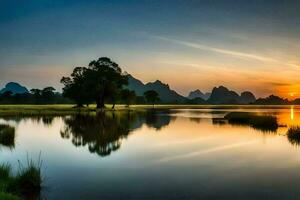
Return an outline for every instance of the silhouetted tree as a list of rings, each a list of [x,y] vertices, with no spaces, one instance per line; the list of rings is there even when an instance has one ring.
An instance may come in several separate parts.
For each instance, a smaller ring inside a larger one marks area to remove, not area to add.
[[[112,109],[116,108],[115,107],[116,102],[120,99],[121,93],[121,91],[116,84],[110,84],[112,85],[108,85],[107,90],[106,95],[108,99],[112,104]]]
[[[91,97],[92,97],[96,100],[97,108],[104,108],[104,104],[105,100],[119,92],[123,86],[128,84],[128,77],[124,74],[123,74],[121,69],[118,64],[114,62],[110,59],[106,57],[102,57],[97,60],[91,61],[87,69],[86,76],[87,76],[86,80],[86,84]]]
[[[128,108],[135,100],[136,98],[136,96],[135,92],[127,89],[123,89],[125,90],[122,90],[121,95],[122,100],[124,101]]]
[[[105,100],[111,100],[114,105],[119,94],[123,86],[128,84],[128,77],[124,74],[122,72],[121,68],[116,63],[105,57],[102,57],[97,60],[94,60],[89,63],[88,67],[76,67],[70,77],[64,77],[60,80],[64,85],[63,92],[65,96],[70,98],[74,100],[78,106],[82,106],[83,104],[92,100],[96,100],[97,108],[104,108]]]
[[[55,88],[51,87],[47,87],[45,88],[41,91],[41,95],[43,99],[45,102],[49,102],[53,99],[55,95],[54,90],[55,92]]]
[[[84,105],[82,104],[87,104],[90,100],[86,86],[86,74],[87,68],[83,67],[75,67],[70,77],[64,77],[61,79],[61,83],[64,84],[63,93],[64,96],[69,98],[75,101],[78,107],[82,107]]]
[[[34,94],[34,97],[38,97],[37,98],[41,96],[41,90],[39,89],[31,89],[30,91],[33,96]]]
[[[144,91],[144,96],[148,103],[151,103],[153,106],[154,108],[154,104],[160,100],[159,98],[159,94],[154,90],[149,90],[145,92]]]

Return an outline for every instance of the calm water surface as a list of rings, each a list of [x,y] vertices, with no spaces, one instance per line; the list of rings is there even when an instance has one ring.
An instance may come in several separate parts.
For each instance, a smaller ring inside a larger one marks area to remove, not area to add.
[[[8,148],[0,145],[0,163],[8,162],[13,164],[16,171],[18,160],[25,163],[27,154],[32,158],[36,160],[41,151],[43,162],[44,188],[41,195],[43,199],[140,199],[297,199],[300,195],[300,146],[288,140],[286,133],[289,126],[300,124],[300,107],[287,107],[280,109],[246,109],[245,111],[276,115],[278,119],[279,124],[288,126],[279,127],[276,132],[264,131],[247,126],[232,125],[222,118],[226,113],[244,109],[185,109],[169,110],[143,113],[131,112],[119,112],[85,116],[79,115],[64,117],[22,118],[1,118],[0,123],[13,125],[16,129],[15,148]]]

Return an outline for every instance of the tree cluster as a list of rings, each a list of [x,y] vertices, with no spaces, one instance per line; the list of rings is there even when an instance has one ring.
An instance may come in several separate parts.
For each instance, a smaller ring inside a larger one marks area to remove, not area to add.
[[[60,93],[55,92],[55,89],[52,87],[47,87],[43,89],[32,89],[31,88],[30,93],[17,94],[13,94],[11,91],[7,91],[1,94],[0,95],[0,104],[57,104],[72,103],[72,101],[68,99],[63,97]]]
[[[114,62],[109,58],[105,57],[102,57],[97,60],[91,61],[87,67],[75,67],[73,71],[69,77],[64,77],[61,79],[61,83],[64,84],[63,95],[75,101],[78,107],[80,107],[96,102],[97,108],[102,109],[105,107],[105,103],[111,103],[113,109],[116,103],[124,103],[128,106],[134,103],[141,103],[145,102],[144,97],[138,97],[135,92],[127,89],[126,87],[128,84],[128,75],[122,71],[118,64]],[[154,91],[153,91],[146,95],[145,96],[146,100],[154,104],[158,99],[158,94]],[[155,95],[153,98],[153,94]]]

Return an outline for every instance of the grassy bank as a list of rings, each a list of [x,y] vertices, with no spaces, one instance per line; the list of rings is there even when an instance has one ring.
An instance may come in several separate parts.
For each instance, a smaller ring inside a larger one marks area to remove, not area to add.
[[[74,105],[0,105],[0,116],[17,116],[15,115],[23,116],[21,115],[29,116],[46,115],[50,116],[75,114],[81,112],[85,113],[90,112],[96,112],[96,105],[90,105],[89,107],[79,108],[74,108]],[[164,105],[155,105],[154,109],[257,109],[261,108],[268,109],[277,109],[288,108],[291,106],[267,106],[245,105],[177,105],[168,104]],[[153,109],[152,105],[131,105],[129,108],[124,105],[116,105],[115,110],[142,110]],[[106,105],[106,110],[111,112],[111,105]]]

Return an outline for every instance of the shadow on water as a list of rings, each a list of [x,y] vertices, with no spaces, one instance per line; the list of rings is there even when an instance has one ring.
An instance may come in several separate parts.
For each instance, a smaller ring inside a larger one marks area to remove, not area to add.
[[[215,125],[221,125],[219,126],[227,124],[227,120],[223,118],[212,118],[212,124]]]
[[[157,113],[149,112],[104,112],[93,115],[89,114],[81,115],[75,115],[63,118],[65,125],[61,131],[61,137],[65,139],[70,139],[73,145],[77,147],[88,146],[89,151],[98,155],[102,157],[110,155],[112,152],[117,151],[121,146],[123,138],[124,140],[133,131],[138,128],[145,124],[149,127],[159,130],[170,123],[172,117],[165,115],[158,115]]]

